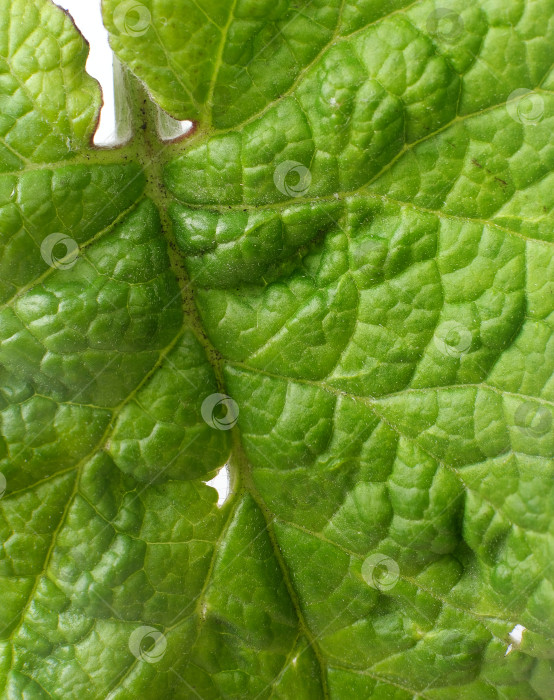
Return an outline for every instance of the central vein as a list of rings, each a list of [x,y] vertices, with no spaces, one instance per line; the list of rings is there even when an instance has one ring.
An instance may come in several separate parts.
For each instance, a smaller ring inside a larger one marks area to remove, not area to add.
[[[174,236],[172,223],[168,211],[172,200],[165,187],[164,168],[172,154],[172,143],[160,140],[158,132],[158,108],[152,101],[142,84],[128,72],[125,77],[125,82],[130,109],[133,138],[125,152],[139,162],[147,180],[145,193],[156,205],[159,213],[162,232],[167,242],[171,268],[178,281],[184,315],[184,322],[193,332],[203,347],[214,372],[220,393],[226,393],[223,368],[224,360],[208,338],[199,316],[194,297],[194,280],[189,277],[184,264],[184,257],[179,249]],[[273,525],[275,514],[270,511],[258,491],[254,482],[251,465],[245,453],[238,428],[234,426],[232,430],[232,452],[229,460],[232,502],[229,509],[227,520],[222,531],[223,537],[236,511],[237,506],[241,501],[240,494],[248,492],[264,516],[271,545],[297,616],[299,628],[318,659],[324,696],[328,697],[326,665],[316,640],[307,624],[301,609],[301,603],[277,540]],[[203,591],[207,590],[209,583],[207,579]]]

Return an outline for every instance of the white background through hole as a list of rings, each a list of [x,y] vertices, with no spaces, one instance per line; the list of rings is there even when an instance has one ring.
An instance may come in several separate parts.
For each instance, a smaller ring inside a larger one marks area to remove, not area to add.
[[[90,52],[86,66],[87,72],[99,81],[102,87],[104,103],[101,113],[101,120],[94,139],[96,145],[106,146],[116,144],[116,131],[113,76],[113,55],[108,42],[108,34],[101,20],[100,0],[55,0],[56,4],[69,11],[79,29],[90,44]]]
[[[94,138],[95,146],[113,146],[118,145],[115,111],[113,68],[113,54],[108,41],[108,34],[103,24],[101,16],[101,0],[53,0],[57,5],[69,11],[75,23],[90,45],[90,51],[86,66],[87,72],[97,80],[102,86],[104,105],[101,111],[100,123]],[[193,124],[189,121],[179,121],[168,118],[161,126],[161,138],[172,139],[187,133]]]
[[[230,477],[228,465],[225,465],[212,480],[206,483],[217,490],[218,494],[218,505],[221,506],[227,499],[230,489]]]
[[[509,634],[509,637],[512,643],[508,647],[506,651],[505,656],[507,656],[514,648],[518,648],[522,642],[523,636],[523,632],[527,629],[523,626],[517,623]]]

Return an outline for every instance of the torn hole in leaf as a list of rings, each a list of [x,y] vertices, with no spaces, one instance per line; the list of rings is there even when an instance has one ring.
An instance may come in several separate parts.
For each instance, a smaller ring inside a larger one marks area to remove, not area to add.
[[[118,62],[114,62],[114,57],[108,41],[108,33],[102,22],[100,1],[88,2],[81,0],[55,0],[56,4],[69,12],[75,24],[90,46],[89,54],[86,65],[86,71],[100,83],[103,96],[103,104],[100,114],[100,119],[93,140],[94,144],[102,147],[123,145],[130,137],[130,119],[124,119],[129,110],[116,102],[116,96],[124,93],[120,90],[116,91],[115,87],[119,80],[121,69]]]
[[[131,116],[123,85],[123,70],[119,61],[115,58],[108,41],[108,33],[103,24],[102,20],[100,0],[85,2],[81,0],[55,0],[56,4],[69,12],[78,29],[89,43],[90,49],[86,65],[87,72],[99,82],[102,88],[103,104],[100,114],[100,119],[93,140],[94,145],[101,147],[114,147],[124,145],[132,138]],[[166,141],[178,140],[189,132],[193,126],[192,121],[174,119],[158,108],[158,134],[161,140]]]
[[[229,464],[225,464],[219,471],[216,477],[205,483],[215,489],[218,493],[218,506],[221,507],[227,500],[230,494],[230,475]]]
[[[509,634],[511,642],[507,648],[505,655],[506,656],[510,653],[515,649],[519,647],[522,641],[523,633],[526,629],[525,627],[519,624],[516,624]]]
[[[193,126],[193,122],[188,120],[178,120],[173,118],[165,112],[158,108],[157,115],[157,126],[159,138],[163,141],[171,141],[178,140],[189,132]]]

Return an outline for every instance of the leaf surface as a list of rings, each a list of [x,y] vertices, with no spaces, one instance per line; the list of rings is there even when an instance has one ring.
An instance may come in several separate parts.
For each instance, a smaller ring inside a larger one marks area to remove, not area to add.
[[[90,144],[100,103],[100,90],[85,71],[86,45],[68,17],[48,0],[0,0],[0,470],[5,486],[0,505],[0,684],[7,699],[250,698],[545,700],[554,697],[553,377],[554,7],[552,0],[379,1],[365,0],[102,1],[114,52],[128,69],[125,85],[135,136],[124,148],[97,151]],[[176,119],[195,119],[196,131],[176,144],[158,140],[156,103]],[[209,482],[226,462],[231,474],[231,495],[222,506]],[[223,394],[229,413],[217,412]]]

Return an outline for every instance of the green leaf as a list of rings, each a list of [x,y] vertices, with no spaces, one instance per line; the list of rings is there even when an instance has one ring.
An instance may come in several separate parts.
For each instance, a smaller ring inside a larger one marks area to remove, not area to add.
[[[554,68],[554,2],[550,0],[390,0],[103,0],[104,21],[126,77],[117,101],[127,103],[135,136],[123,147],[99,150],[90,145],[100,106],[100,89],[84,70],[88,47],[67,15],[48,0],[0,0],[0,687],[7,700],[243,699],[546,700],[554,698],[554,380]],[[175,143],[158,138],[159,106],[174,118],[195,120],[195,131]],[[208,483],[227,464],[232,491],[224,504]]]

